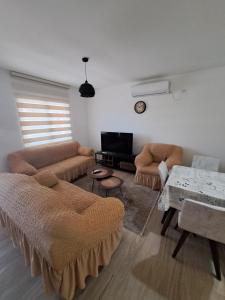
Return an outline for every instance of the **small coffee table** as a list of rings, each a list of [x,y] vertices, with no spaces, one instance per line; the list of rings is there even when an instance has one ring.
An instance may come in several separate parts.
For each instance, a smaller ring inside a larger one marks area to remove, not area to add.
[[[119,188],[121,194],[123,199],[123,194],[121,188],[122,185],[124,181],[120,178],[115,176],[111,176],[105,179],[102,179],[99,184],[102,189],[105,190],[105,194],[106,198],[108,196],[110,191],[114,189]]]
[[[102,180],[107,178],[111,176],[113,172],[113,170],[104,167],[98,166],[96,166],[91,169],[89,169],[87,173],[90,178],[92,178],[92,191],[93,193],[95,182],[96,181],[102,181]],[[96,174],[96,171],[100,171],[98,172]]]

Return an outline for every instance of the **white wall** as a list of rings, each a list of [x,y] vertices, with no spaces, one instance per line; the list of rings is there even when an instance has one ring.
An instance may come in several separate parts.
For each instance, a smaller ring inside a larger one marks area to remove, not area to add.
[[[18,125],[18,120],[15,101],[12,91],[9,72],[0,68],[0,172],[7,170],[7,166],[6,159],[7,154],[21,148],[22,146],[20,131]]]
[[[225,94],[224,90],[225,84],[225,67],[186,74],[169,78],[172,83],[172,89],[176,91],[174,96],[180,99],[175,101],[171,95],[156,96],[146,97],[147,109],[145,113],[141,115],[135,113],[133,107],[137,99],[132,98],[130,92],[130,84],[121,85],[102,89],[97,91],[96,98],[88,103],[89,141],[89,145],[94,147],[100,150],[100,131],[111,131],[134,132],[134,152],[138,154],[144,143],[153,142],[171,143],[184,146],[184,157],[185,163],[190,164],[193,153],[197,153],[214,156],[220,158],[222,163],[222,170],[225,170]],[[186,93],[180,93],[181,89],[186,89]]]
[[[76,88],[71,88],[70,93],[70,100],[72,125],[73,139],[78,141],[82,145],[88,145],[88,130],[87,109],[87,101],[89,100],[80,97]]]

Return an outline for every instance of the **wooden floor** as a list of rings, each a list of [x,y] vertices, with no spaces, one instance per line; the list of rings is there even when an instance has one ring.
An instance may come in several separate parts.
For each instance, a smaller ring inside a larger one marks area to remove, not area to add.
[[[214,272],[207,242],[199,237],[190,237],[175,260],[171,258],[171,254],[179,237],[180,233],[171,226],[166,237],[160,237],[160,230],[161,226],[160,221],[161,215],[156,208],[146,230],[145,236],[141,237],[125,229],[123,239],[109,266],[104,268],[101,272],[98,278],[88,278],[86,290],[77,292],[76,299],[81,300],[158,300],[225,300],[225,280],[223,275],[221,283],[214,278],[213,273]],[[24,265],[23,259],[18,250],[13,248],[10,240],[5,230],[0,229],[0,299],[3,300],[37,300],[51,300],[59,299],[55,296],[50,298],[45,296],[42,289],[40,278],[31,278],[29,271]],[[225,270],[225,253],[224,248],[220,247],[220,255],[223,274]]]

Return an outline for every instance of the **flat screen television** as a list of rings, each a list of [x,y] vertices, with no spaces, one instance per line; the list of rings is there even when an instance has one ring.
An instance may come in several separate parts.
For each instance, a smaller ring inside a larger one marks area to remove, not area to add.
[[[113,132],[101,132],[101,145],[102,151],[119,153],[128,154],[132,154],[133,150],[133,133]]]

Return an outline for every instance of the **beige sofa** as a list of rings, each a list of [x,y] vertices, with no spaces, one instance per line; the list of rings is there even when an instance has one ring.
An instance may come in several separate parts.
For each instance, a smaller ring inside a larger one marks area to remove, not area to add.
[[[83,190],[66,181],[58,180],[55,175],[45,171],[32,177],[27,175],[6,173],[0,174],[0,223],[8,229],[15,245],[19,246],[24,256],[26,264],[30,264],[32,276],[42,275],[45,289],[48,294],[55,292],[65,299],[73,299],[76,289],[85,287],[85,279],[88,275],[97,276],[99,266],[107,265],[121,238],[122,221],[124,213],[124,207],[120,200],[113,198],[106,199]]]
[[[48,170],[56,174],[58,178],[71,182],[80,176],[86,174],[88,168],[92,167],[95,163],[93,156],[93,149],[86,147],[82,146],[77,142],[73,142],[61,143],[44,146],[37,147],[24,149],[20,151],[15,152],[8,155],[8,161],[11,172],[15,173],[19,173],[29,175],[33,175],[40,171],[44,170]]]
[[[135,158],[136,171],[135,182],[141,185],[147,186],[155,190],[159,190],[161,186],[160,178],[159,173],[158,166],[161,161],[165,161],[169,170],[175,165],[182,165],[182,155],[183,151],[181,147],[175,145],[151,143],[144,145],[143,149],[139,155]]]

